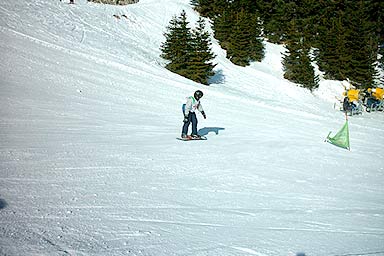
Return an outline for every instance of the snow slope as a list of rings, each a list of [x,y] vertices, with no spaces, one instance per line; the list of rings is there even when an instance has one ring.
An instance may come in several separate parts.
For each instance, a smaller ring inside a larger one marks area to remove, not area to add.
[[[383,152],[384,113],[371,113],[349,118],[351,152],[323,142],[329,131],[337,132],[344,123],[344,114],[333,109],[334,96],[340,96],[342,88],[338,81],[322,81],[320,89],[313,94],[282,79],[280,60],[284,47],[266,43],[267,55],[264,61],[245,68],[235,66],[225,59],[225,52],[215,43],[213,47],[217,55],[217,73],[209,87],[185,79],[164,69],[159,49],[165,29],[170,19],[185,9],[192,25],[198,18],[187,0],[142,0],[137,4],[126,6],[105,6],[79,0],[73,5],[58,1],[41,0],[31,1],[0,1],[0,255],[142,255],[158,256],[181,255],[259,255],[295,255],[298,251],[311,255],[384,255],[384,159]],[[209,137],[206,142],[182,142],[174,139],[180,135],[182,122],[181,103],[197,88],[205,92],[202,102],[208,119],[199,118],[200,133]]]

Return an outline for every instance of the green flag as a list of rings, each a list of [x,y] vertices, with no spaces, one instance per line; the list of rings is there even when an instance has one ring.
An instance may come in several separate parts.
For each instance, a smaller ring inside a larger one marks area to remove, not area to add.
[[[348,121],[347,119],[344,125],[341,129],[335,136],[331,137],[330,138],[331,131],[328,135],[326,139],[326,141],[336,146],[350,150],[349,135]]]

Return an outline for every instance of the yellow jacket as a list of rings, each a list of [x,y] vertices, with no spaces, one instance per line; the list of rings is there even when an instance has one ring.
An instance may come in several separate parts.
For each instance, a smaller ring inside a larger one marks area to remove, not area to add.
[[[378,100],[383,100],[384,96],[384,89],[380,88],[375,88],[375,91],[372,90],[372,96]]]
[[[350,102],[357,101],[359,100],[359,96],[360,90],[356,89],[349,89],[351,90],[347,90],[344,94],[346,96],[347,96]]]

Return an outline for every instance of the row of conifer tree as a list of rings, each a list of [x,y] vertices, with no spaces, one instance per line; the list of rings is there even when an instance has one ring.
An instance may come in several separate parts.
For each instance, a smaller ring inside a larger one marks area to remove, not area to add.
[[[203,18],[199,19],[195,28],[191,29],[187,20],[186,12],[183,10],[180,16],[175,16],[172,18],[165,34],[165,42],[161,45],[162,57],[170,62],[165,67],[171,71],[179,74],[194,81],[204,84],[208,84],[209,78],[214,74],[213,70],[215,66],[212,62],[215,56],[211,49],[210,34],[205,29],[205,22]]]
[[[264,40],[274,43],[284,44],[286,49],[283,59],[284,77],[292,81],[312,90],[318,87],[318,78],[315,74],[313,63],[316,63],[326,79],[342,80],[349,79],[358,88],[365,88],[375,86],[379,83],[379,69],[384,70],[384,58],[380,58],[384,52],[384,2],[375,0],[334,0],[330,1],[308,0],[192,0],[191,3],[200,15],[207,18],[211,21],[215,39],[219,42],[221,47],[226,50],[227,58],[237,65],[246,66],[255,61],[261,61],[264,56]],[[189,28],[184,10],[179,17],[175,16],[171,21],[165,34],[166,40],[161,46],[162,57],[169,61],[166,67],[170,70],[200,83],[207,84],[215,66],[212,62],[215,56],[211,50],[210,35],[204,30],[205,24],[201,18],[194,29]]]

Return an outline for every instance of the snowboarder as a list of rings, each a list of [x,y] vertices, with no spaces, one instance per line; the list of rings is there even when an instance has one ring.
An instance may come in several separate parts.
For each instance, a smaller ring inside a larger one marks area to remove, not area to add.
[[[187,102],[183,106],[183,111],[184,117],[181,137],[183,138],[187,138],[188,136],[187,134],[190,123],[192,123],[192,131],[191,135],[192,139],[196,139],[200,138],[200,137],[197,132],[197,123],[198,123],[195,111],[198,110],[203,115],[204,119],[206,119],[206,115],[200,102],[200,100],[203,96],[203,92],[199,90],[197,90],[194,94],[194,96],[191,96],[187,98]]]

